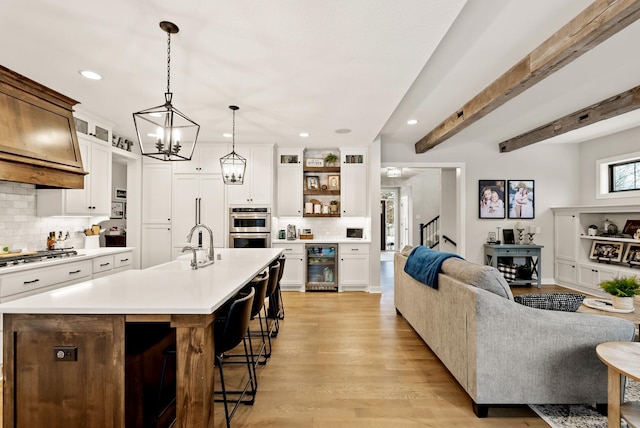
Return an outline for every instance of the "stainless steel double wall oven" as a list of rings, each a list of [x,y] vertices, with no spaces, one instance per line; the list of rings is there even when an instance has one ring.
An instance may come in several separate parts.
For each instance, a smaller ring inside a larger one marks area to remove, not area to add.
[[[267,248],[271,247],[271,215],[270,208],[264,207],[235,207],[229,209],[229,248]]]

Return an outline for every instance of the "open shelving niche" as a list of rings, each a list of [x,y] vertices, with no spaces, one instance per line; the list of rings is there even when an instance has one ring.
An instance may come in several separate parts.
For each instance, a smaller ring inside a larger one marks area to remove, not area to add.
[[[340,217],[340,187],[336,190],[329,190],[329,176],[336,175],[340,176],[341,169],[339,165],[340,153],[339,149],[324,149],[322,150],[305,150],[303,164],[303,217]],[[337,201],[335,212],[323,213],[308,213],[305,208],[307,203],[313,200],[320,201],[320,205],[324,206],[327,205],[331,211],[330,201]],[[336,166],[325,166],[324,159],[328,153],[333,153],[337,155],[338,159],[335,163]],[[314,176],[318,177],[318,189],[312,189],[308,187],[308,178]],[[322,166],[313,166],[307,161],[311,159],[318,160],[322,160]],[[327,187],[323,191],[323,186]]]
[[[580,234],[580,252],[584,260],[593,263],[603,264],[618,268],[623,268],[632,269],[633,274],[640,276],[640,262],[633,260],[629,261],[625,261],[625,255],[629,246],[640,247],[640,240],[621,235],[627,220],[636,220],[640,219],[640,213],[636,212],[610,212],[580,212],[578,216],[579,220]],[[599,241],[617,243],[623,244],[620,261],[616,261],[605,258],[593,259],[590,257],[594,241]],[[605,219],[616,225],[618,230],[618,235],[603,235],[589,236],[587,232],[590,225],[595,225],[599,228],[598,232],[600,233]]]

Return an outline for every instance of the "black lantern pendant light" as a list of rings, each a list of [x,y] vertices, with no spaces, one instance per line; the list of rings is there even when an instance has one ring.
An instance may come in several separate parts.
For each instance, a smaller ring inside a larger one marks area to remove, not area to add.
[[[175,24],[167,21],[161,21],[160,28],[168,34],[167,49],[167,90],[165,94],[165,103],[161,105],[134,113],[133,115],[138,141],[143,155],[164,161],[188,161],[192,157],[199,131],[200,126],[178,110],[172,104],[172,93],[170,89],[170,60],[171,34],[178,33],[179,29]]]
[[[246,164],[246,159],[235,152],[235,112],[240,108],[234,105],[228,107],[233,111],[233,121],[232,144],[232,152],[220,158],[220,162],[224,184],[231,185],[242,185],[244,180]]]

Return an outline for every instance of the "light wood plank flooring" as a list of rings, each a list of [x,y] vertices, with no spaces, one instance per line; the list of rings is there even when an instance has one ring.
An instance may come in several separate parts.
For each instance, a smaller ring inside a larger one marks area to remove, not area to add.
[[[273,340],[273,356],[266,366],[258,368],[259,389],[254,406],[241,405],[232,421],[234,427],[386,427],[483,427],[487,428],[544,427],[549,426],[527,407],[491,408],[487,419],[478,419],[474,414],[468,397],[454,379],[403,318],[396,315],[393,303],[393,267],[391,262],[382,262],[383,294],[318,292],[314,293],[284,292],[286,314],[279,336]],[[224,415],[221,403],[215,403],[216,426],[224,427]],[[514,288],[514,293],[537,292],[535,288]],[[559,287],[543,287],[543,291],[567,291]]]

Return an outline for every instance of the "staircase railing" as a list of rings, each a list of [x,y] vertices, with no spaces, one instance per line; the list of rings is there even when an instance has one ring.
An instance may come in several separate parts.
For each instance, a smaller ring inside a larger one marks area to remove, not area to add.
[[[419,240],[420,244],[429,248],[433,248],[439,244],[439,215],[430,220],[427,224],[421,223],[419,225]]]
[[[430,248],[434,248],[439,245],[440,241],[439,226],[439,215],[430,220],[427,224],[421,223],[419,225],[419,244]],[[447,236],[442,234],[442,239],[447,242],[457,247],[457,243]]]

